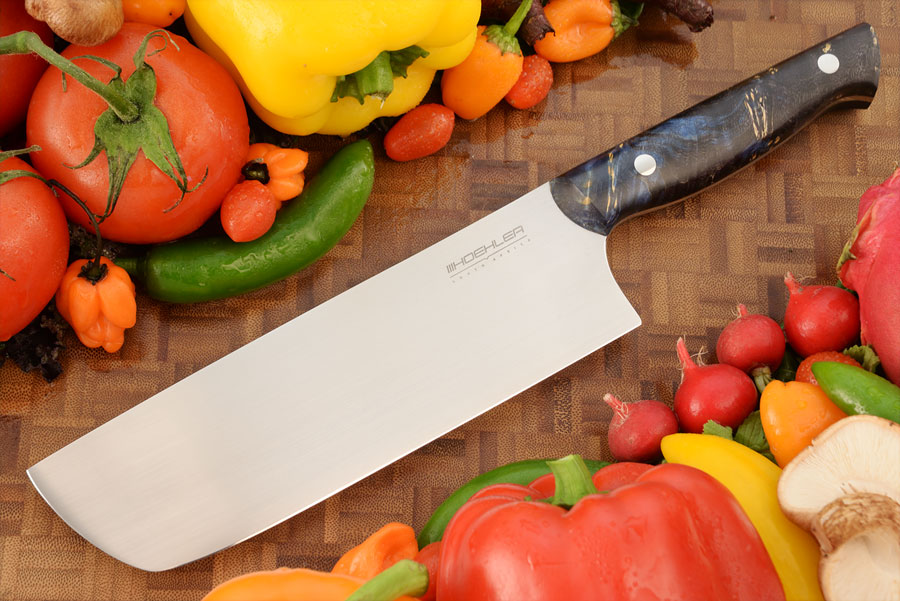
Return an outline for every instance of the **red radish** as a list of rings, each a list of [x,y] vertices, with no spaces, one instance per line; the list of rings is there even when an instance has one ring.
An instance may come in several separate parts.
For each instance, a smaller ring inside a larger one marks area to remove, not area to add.
[[[862,344],[870,344],[878,354],[886,374],[894,383],[900,385],[900,313],[897,309],[900,304],[900,169],[897,169],[886,181],[867,190],[860,199],[857,226],[848,242],[838,267],[842,283],[859,294],[861,329]]]
[[[719,363],[730,365],[737,368],[753,377],[759,387],[771,380],[771,374],[779,368],[785,352],[785,336],[778,324],[768,316],[757,314],[750,314],[744,304],[739,304],[738,308],[740,316],[725,327],[718,338],[716,352]]]
[[[676,345],[677,353],[683,368],[682,381],[674,397],[674,410],[681,428],[686,432],[701,433],[704,424],[712,419],[722,425],[736,429],[757,406],[757,390],[753,382],[746,373],[737,368],[727,364],[697,365],[690,357],[683,338],[679,338]]]
[[[784,319],[785,331],[788,342],[803,358],[822,351],[841,351],[850,346],[859,338],[860,330],[859,302],[851,292],[834,286],[821,285],[801,286],[790,272],[785,276],[785,282],[790,292],[790,296]]]
[[[624,403],[611,394],[607,394],[602,398],[613,410],[615,414],[609,426],[608,435],[608,442],[611,453],[618,461],[636,462],[653,461],[661,455],[660,442],[663,437],[678,432],[678,423],[672,410],[664,403],[652,400],[644,400],[631,403]]]

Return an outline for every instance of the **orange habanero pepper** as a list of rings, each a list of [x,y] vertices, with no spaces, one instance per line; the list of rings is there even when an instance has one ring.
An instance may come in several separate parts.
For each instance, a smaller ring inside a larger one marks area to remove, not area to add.
[[[282,202],[294,198],[300,194],[304,187],[304,171],[308,162],[308,153],[300,149],[294,148],[281,148],[272,144],[264,143],[257,143],[250,146],[247,158],[247,163],[241,171],[245,179],[259,181],[271,191],[275,199]]]
[[[530,8],[533,0],[524,0],[506,25],[479,26],[477,39],[471,52],[462,63],[443,72],[441,83],[443,104],[454,111],[460,118],[472,120],[482,116],[501,101],[517,82],[523,70],[523,58],[519,44],[515,36]]]
[[[838,406],[833,403],[819,386],[803,382],[783,382],[774,379],[764,389],[760,399],[760,415],[763,429],[771,451],[778,465],[782,468],[811,443],[812,439],[832,424],[847,416]]]
[[[118,351],[124,343],[124,330],[136,324],[136,311],[135,288],[127,272],[104,256],[90,261],[86,259],[77,260],[70,264],[63,276],[56,297],[57,309],[64,319],[70,324],[82,343],[89,348],[103,347],[109,353]]]

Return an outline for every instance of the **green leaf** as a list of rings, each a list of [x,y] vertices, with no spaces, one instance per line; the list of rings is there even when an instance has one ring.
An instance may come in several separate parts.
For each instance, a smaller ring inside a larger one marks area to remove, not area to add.
[[[119,70],[107,85],[138,107],[139,117],[131,121],[123,121],[111,107],[99,116],[94,126],[95,143],[88,156],[79,164],[70,167],[76,169],[89,165],[101,152],[106,151],[109,175],[109,183],[106,207],[103,214],[97,217],[99,222],[105,220],[114,210],[128,172],[136,160],[139,151],[143,151],[146,157],[178,186],[181,196],[166,212],[178,206],[186,193],[191,192],[204,183],[206,174],[194,188],[188,188],[186,172],[174,146],[165,116],[154,103],[157,86],[156,72],[144,59],[150,39],[161,37],[174,44],[169,36],[161,30],[156,30],[145,37],[134,57],[136,69],[126,82],[122,82]]]
[[[702,433],[706,435],[711,435],[721,437],[730,440],[734,440],[732,427],[724,426],[713,420],[708,420],[703,427]]]
[[[612,24],[616,38],[630,27],[638,25],[638,18],[642,12],[644,4],[627,0],[612,0],[611,4],[613,11],[613,17]]]
[[[881,363],[880,359],[873,348],[868,345],[864,346],[856,345],[843,351],[844,354],[860,363],[861,366],[869,372],[876,373],[877,370]]]
[[[785,354],[779,367],[772,378],[786,382],[795,380],[796,372],[802,360],[790,346],[786,346]]]
[[[407,69],[413,62],[419,58],[426,58],[430,53],[418,46],[414,45],[401,50],[389,52],[389,59],[392,72],[395,77],[407,78]]]
[[[737,442],[775,462],[774,456],[770,452],[768,443],[763,430],[759,411],[755,411],[744,420],[735,433],[731,427],[721,425],[713,420],[707,421],[703,427],[702,434],[717,436]]]
[[[384,100],[393,90],[393,77],[407,77],[407,69],[416,59],[428,56],[428,52],[418,46],[411,46],[397,51],[383,51],[368,65],[362,69],[351,74],[338,76],[332,96],[331,102],[337,102],[340,98],[347,97],[355,98],[360,104],[364,104],[366,96],[372,96]]]
[[[775,463],[774,456],[771,454],[761,421],[760,411],[758,410],[751,413],[738,428],[734,437],[735,441],[763,455]]]

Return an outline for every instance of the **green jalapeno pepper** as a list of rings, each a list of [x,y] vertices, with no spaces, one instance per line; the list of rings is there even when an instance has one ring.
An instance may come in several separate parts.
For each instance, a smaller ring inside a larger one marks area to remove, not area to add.
[[[812,364],[812,371],[818,383],[830,399],[848,415],[865,414],[874,415],[900,423],[900,388],[889,381],[860,367],[834,362],[817,362]]]
[[[344,146],[326,163],[298,197],[281,208],[271,229],[258,239],[238,244],[225,237],[188,239],[152,247],[144,256],[136,258],[118,258],[116,263],[126,269],[133,278],[142,283],[146,293],[153,298],[174,303],[191,303],[230,297],[260,288],[289,276],[309,265],[326,253],[344,236],[356,220],[370,194],[374,180],[374,159],[371,145],[366,139]]]

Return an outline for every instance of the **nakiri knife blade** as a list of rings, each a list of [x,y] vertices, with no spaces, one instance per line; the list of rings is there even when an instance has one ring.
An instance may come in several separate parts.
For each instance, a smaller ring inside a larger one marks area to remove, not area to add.
[[[154,571],[176,567],[236,544],[308,508],[519,393],[638,326],[640,320],[616,284],[606,261],[606,237],[621,220],[683,199],[705,189],[770,152],[826,110],[840,105],[864,108],[875,98],[880,62],[877,39],[871,26],[863,23],[762,72],[603,153],[419,253],[314,308],[164,390],[47,457],[28,470],[33,485],[64,521],[101,550],[137,568]],[[270,373],[291,373],[292,378],[269,378]]]

